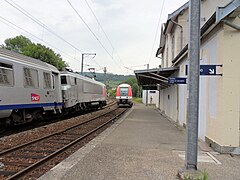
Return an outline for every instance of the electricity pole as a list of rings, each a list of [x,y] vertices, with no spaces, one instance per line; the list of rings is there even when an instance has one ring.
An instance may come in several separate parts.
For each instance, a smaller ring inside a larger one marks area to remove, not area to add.
[[[103,72],[104,70],[104,73],[105,85],[107,85],[106,82],[107,78],[106,80],[106,74],[107,70],[105,66]]]
[[[84,56],[86,55],[90,56],[88,55],[93,55],[95,58],[96,54],[97,53],[82,53],[82,57],[81,66],[81,75],[83,75],[83,68]]]
[[[199,108],[199,88],[200,66],[200,12],[201,0],[190,0],[189,9],[190,7],[190,12],[189,17],[190,21],[189,40],[189,74],[188,78],[189,94],[188,108],[187,119],[187,136],[186,155],[185,166],[187,170],[197,170],[197,166],[198,144],[198,130]]]
[[[146,96],[146,105],[148,105],[148,93],[149,95],[148,90],[149,92],[148,88],[149,89],[147,85]],[[149,64],[146,64],[147,68],[148,71],[149,69]]]
[[[189,64],[188,87],[188,98],[187,113],[186,142],[185,165],[185,169],[179,170],[178,175],[181,179],[185,179],[187,176],[191,179],[199,179],[197,178],[203,179],[203,173],[197,169],[198,145],[198,130],[199,108],[199,88],[200,66],[200,12],[201,0],[189,0],[189,28],[190,26],[189,33],[189,41],[188,46],[189,48],[188,52],[189,56]]]

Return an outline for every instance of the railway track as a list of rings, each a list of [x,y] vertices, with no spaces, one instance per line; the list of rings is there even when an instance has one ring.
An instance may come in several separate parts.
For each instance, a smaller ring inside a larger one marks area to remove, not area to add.
[[[34,171],[38,168],[42,166],[46,163],[52,160],[59,155],[62,154],[70,148],[75,145],[92,135],[103,128],[125,112],[128,109],[114,108],[116,109],[110,110],[106,113],[97,116],[86,121],[65,129],[59,132],[48,135],[34,140],[18,146],[8,149],[4,151],[0,152],[0,179],[17,179],[25,177],[35,179],[39,177],[39,172],[38,175],[34,177]]]
[[[48,125],[52,123],[56,123],[56,122],[64,120],[67,118],[77,117],[77,116],[85,114],[94,112],[103,110],[104,109],[108,109],[108,108],[113,106],[116,105],[116,101],[114,100],[109,100],[106,106],[105,105],[102,109],[85,111],[84,113],[77,113],[66,116],[53,116],[46,118],[45,119],[41,121],[37,121],[21,125],[5,128],[7,127],[4,127],[0,126],[0,138],[5,136],[9,136],[9,135],[18,133],[29,130],[34,128],[43,126]]]

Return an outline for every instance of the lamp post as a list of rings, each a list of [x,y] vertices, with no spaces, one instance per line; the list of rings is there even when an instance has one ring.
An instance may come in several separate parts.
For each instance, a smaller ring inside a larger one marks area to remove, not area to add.
[[[87,55],[87,56],[91,55],[95,57],[96,55],[96,53],[82,53],[82,57],[81,66],[81,75],[83,75],[83,68],[84,56]]]

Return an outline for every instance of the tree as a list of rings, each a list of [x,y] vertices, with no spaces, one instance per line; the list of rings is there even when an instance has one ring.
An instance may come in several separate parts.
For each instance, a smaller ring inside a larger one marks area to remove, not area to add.
[[[137,83],[134,83],[132,86],[133,97],[138,97],[139,92],[137,91],[139,91],[139,87]]]
[[[139,93],[139,88],[136,77],[131,77],[129,78],[124,82],[131,85],[132,89],[133,98],[134,97],[139,97],[140,91]]]
[[[27,46],[32,44],[32,42],[27,38],[21,35],[19,36],[14,37],[16,38],[11,38],[7,39],[4,41],[5,43],[6,44],[1,46],[4,48],[15,52],[22,53],[22,49],[25,47],[27,47]]]
[[[22,49],[22,54],[23,54],[30,57],[41,60],[42,61],[51,64],[56,67],[60,70],[61,70],[66,67],[67,67],[67,65],[62,59],[60,55],[61,54],[56,54],[53,50],[40,44],[32,44]]]
[[[115,98],[116,94],[116,89],[108,89],[108,93],[109,97],[114,98]]]
[[[14,38],[10,38],[5,40],[5,44],[7,45],[2,45],[2,47],[19,53],[33,58],[38,59],[42,61],[50,64],[54,66],[58,69],[61,70],[69,65],[61,58],[61,55],[56,53],[51,49],[43,45],[39,44],[32,43],[29,39],[23,36],[17,36]]]

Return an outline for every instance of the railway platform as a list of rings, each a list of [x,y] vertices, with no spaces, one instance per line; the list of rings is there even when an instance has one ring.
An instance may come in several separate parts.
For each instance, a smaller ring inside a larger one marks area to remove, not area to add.
[[[184,166],[184,161],[182,157],[185,149],[185,134],[184,130],[179,129],[172,123],[160,114],[156,108],[149,106],[147,107],[142,104],[135,104],[133,108],[122,118],[113,125],[68,158],[53,168],[39,179],[43,180],[48,179],[95,179],[93,180],[118,179],[176,179],[177,171]],[[228,155],[219,155],[213,152],[210,155],[211,149],[207,148],[204,144],[200,143],[199,150],[201,152],[209,153],[210,160],[203,156],[202,160],[207,162],[199,162],[199,166],[200,170],[205,170],[210,175],[211,179],[222,179],[232,177],[239,177],[240,174],[238,168],[233,167],[239,167],[239,157],[231,157]],[[224,161],[224,166],[220,163]],[[233,158],[230,162],[229,158]]]

